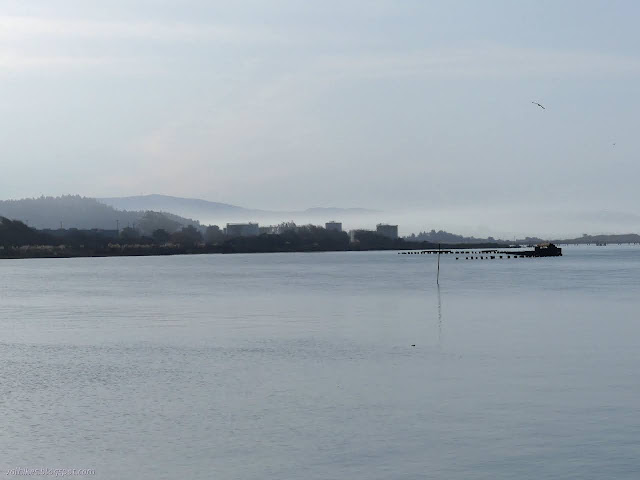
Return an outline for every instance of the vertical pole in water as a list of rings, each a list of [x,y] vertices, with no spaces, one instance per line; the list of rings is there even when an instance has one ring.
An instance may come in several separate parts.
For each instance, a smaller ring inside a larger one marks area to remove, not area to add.
[[[440,263],[440,250],[441,246],[439,243],[438,247],[438,251],[437,266],[437,285],[439,285],[439,281]]]
[[[441,295],[439,285],[437,287],[438,313],[438,347],[442,349],[442,318],[441,299]]]

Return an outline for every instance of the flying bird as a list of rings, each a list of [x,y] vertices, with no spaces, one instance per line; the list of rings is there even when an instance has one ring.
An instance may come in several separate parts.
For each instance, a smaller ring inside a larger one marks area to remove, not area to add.
[[[531,103],[538,106],[543,109],[545,109],[545,107],[540,104],[540,103],[532,101]]]

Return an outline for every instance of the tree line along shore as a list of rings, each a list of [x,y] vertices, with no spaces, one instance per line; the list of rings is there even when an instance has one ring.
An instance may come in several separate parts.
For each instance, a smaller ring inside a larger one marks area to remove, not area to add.
[[[217,226],[213,225],[208,227],[191,225],[174,227],[171,232],[164,228],[142,230],[131,227],[110,230],[96,229],[34,229],[20,221],[0,217],[0,258],[51,258],[207,254],[346,251],[389,250],[416,250],[462,248],[504,248],[508,246],[503,240],[486,241],[464,238],[464,242],[456,241],[458,236],[442,232],[434,232],[428,239],[441,234],[455,241],[435,241],[422,240],[418,237],[392,238],[368,230],[355,231],[355,235],[351,237],[345,232],[332,230],[312,225],[298,226],[292,223],[284,223],[273,232],[252,236],[228,236]],[[583,236],[575,239],[551,240],[556,244],[640,243],[640,236],[634,234],[618,235]],[[158,223],[165,218],[162,214],[147,213],[146,218]],[[539,243],[541,239],[527,237],[520,245],[529,245]]]
[[[322,227],[310,225],[292,227],[277,233],[269,233],[247,237],[228,237],[216,226],[206,227],[203,232],[191,225],[170,233],[163,229],[157,229],[150,235],[144,235],[134,228],[126,227],[120,230],[84,230],[74,229],[36,230],[19,221],[0,217],[0,258],[53,258],[156,255],[295,252],[390,250],[412,250],[438,248],[435,243],[410,241],[400,238],[393,239],[367,231],[358,232],[353,240],[346,232],[328,230]],[[496,243],[481,243],[474,245],[466,243],[465,247],[489,248],[503,246]],[[443,244],[444,249],[453,245]]]

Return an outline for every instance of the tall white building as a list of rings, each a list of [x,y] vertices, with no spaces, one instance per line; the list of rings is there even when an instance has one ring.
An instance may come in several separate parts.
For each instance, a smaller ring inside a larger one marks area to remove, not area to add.
[[[325,224],[325,229],[328,230],[333,231],[342,232],[342,223],[340,222],[330,221]]]

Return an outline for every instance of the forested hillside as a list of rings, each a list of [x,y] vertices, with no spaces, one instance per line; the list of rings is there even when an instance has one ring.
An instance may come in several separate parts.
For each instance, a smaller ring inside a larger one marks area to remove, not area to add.
[[[113,229],[136,225],[144,232],[151,232],[156,229],[161,228],[171,232],[187,225],[199,225],[199,222],[168,213],[117,210],[92,198],[82,197],[78,195],[68,195],[59,197],[44,197],[15,200],[0,201],[0,216],[15,220],[19,220],[34,228],[45,229],[69,228],[88,229],[96,228],[101,229]]]

